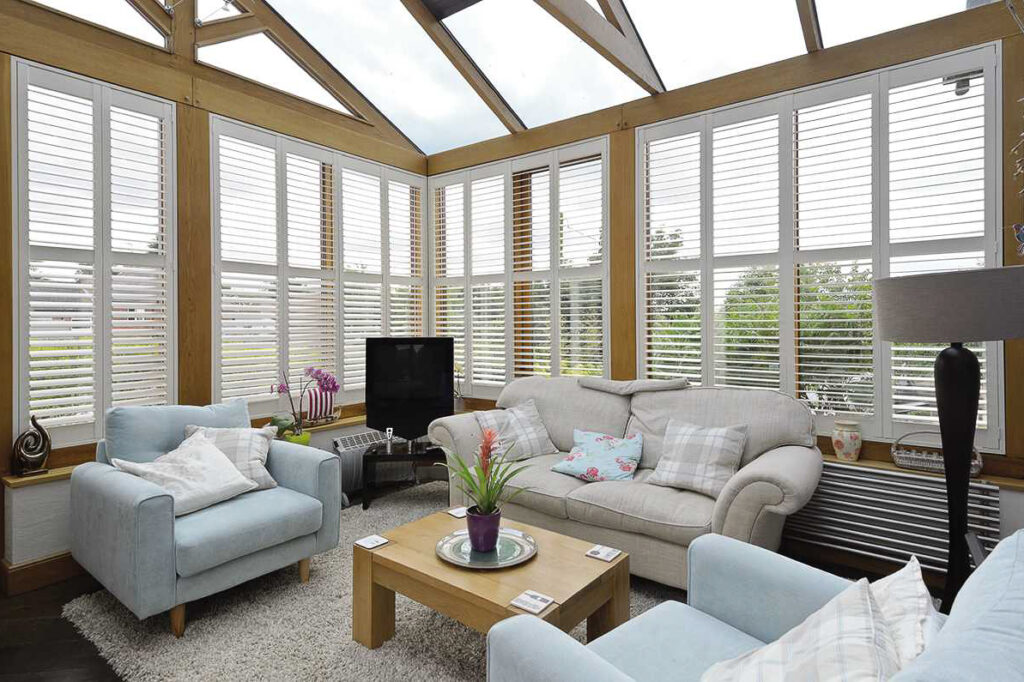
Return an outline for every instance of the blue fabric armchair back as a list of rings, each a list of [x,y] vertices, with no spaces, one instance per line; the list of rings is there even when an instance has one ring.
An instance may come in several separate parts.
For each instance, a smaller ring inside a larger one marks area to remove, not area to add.
[[[107,464],[112,457],[137,462],[148,462],[175,449],[184,439],[185,426],[190,424],[214,427],[247,427],[251,424],[246,401],[242,398],[225,403],[203,407],[182,405],[156,406],[128,406],[111,408],[106,414],[105,440],[98,444],[96,460]]]

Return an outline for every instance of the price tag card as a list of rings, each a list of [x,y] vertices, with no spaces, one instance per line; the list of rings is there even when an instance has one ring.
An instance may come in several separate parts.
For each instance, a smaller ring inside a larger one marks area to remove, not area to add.
[[[521,594],[511,601],[511,605],[533,614],[539,614],[551,604],[554,600],[550,597],[531,590],[529,590]]]
[[[388,543],[388,539],[379,535],[372,535],[356,540],[355,544],[366,549],[373,549]]]
[[[453,517],[461,519],[466,517],[467,513],[467,507],[463,506],[450,509],[446,512]]]
[[[608,562],[613,560],[622,553],[621,550],[601,545],[596,545],[586,552],[586,556]]]

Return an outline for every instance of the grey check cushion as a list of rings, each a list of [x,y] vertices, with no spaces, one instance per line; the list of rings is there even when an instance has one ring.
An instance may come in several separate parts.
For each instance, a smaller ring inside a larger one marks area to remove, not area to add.
[[[714,664],[702,675],[701,682],[721,682],[737,680],[756,680],[760,682],[784,682],[788,680],[826,680],[834,682],[880,682],[894,676],[900,668],[895,645],[888,624],[873,597],[866,579],[861,579],[838,595],[800,624],[773,642],[735,658]]]
[[[185,431],[187,438],[198,432],[203,433],[207,439],[213,443],[215,447],[225,454],[243,476],[257,483],[259,489],[275,488],[277,484],[265,467],[271,442],[277,434],[277,426],[267,426],[260,428],[222,428],[187,425]]]
[[[499,434],[499,444],[496,454],[503,455],[507,454],[510,458],[516,460],[557,453],[557,449],[552,442],[535,404],[534,400],[530,399],[507,409],[475,412],[480,429],[493,429]]]
[[[696,491],[717,499],[725,485],[738,469],[747,437],[748,427],[744,425],[721,427],[703,427],[674,419],[670,419],[666,430],[663,455],[646,483]]]

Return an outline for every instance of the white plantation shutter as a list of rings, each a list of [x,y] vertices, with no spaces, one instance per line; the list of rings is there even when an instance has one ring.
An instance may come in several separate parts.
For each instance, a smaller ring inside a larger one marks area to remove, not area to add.
[[[546,375],[551,374],[552,350],[551,312],[552,308],[551,273],[551,170],[545,165],[512,173],[512,243],[513,281],[512,285],[513,335],[513,376]]]
[[[174,221],[171,163],[173,106],[168,103],[17,61],[19,173],[24,189],[17,211],[24,260],[20,263],[22,342],[20,422],[34,415],[51,428],[56,445],[86,442],[102,437],[102,415],[109,406],[131,404],[164,404],[175,400],[173,287]]]
[[[300,382],[306,368],[313,367],[336,373],[338,353],[336,323],[337,290],[335,260],[334,193],[334,165],[296,152],[288,152],[285,157],[285,226],[288,270],[287,289],[287,323],[288,375],[293,384]]]
[[[342,227],[344,268],[345,272],[369,274],[382,274],[381,182],[379,177],[345,167],[342,171],[343,222]]]
[[[715,334],[714,347],[715,384],[720,386],[779,389],[780,383],[779,285],[777,266],[758,266],[749,268],[716,268],[714,284]]]
[[[364,389],[366,376],[365,338],[383,335],[382,284],[370,282],[350,281],[345,280],[343,306],[344,314],[343,337],[344,347],[343,384],[346,391]]]
[[[454,369],[458,381],[466,380],[466,325],[465,228],[465,193],[463,184],[459,183],[433,188],[433,252],[434,282],[433,301],[434,335],[452,337],[454,341]]]
[[[991,98],[983,69],[949,69],[927,77],[923,71],[916,79],[911,68],[888,90],[888,171],[890,256],[889,271],[894,276],[985,267],[986,208],[992,172],[988,142]],[[892,344],[890,348],[891,419],[911,429],[938,425],[933,372],[934,358],[947,344]],[[990,420],[989,360],[992,344],[967,344],[977,355],[983,371],[978,427],[985,430]]]
[[[533,375],[607,374],[607,269],[605,258],[607,223],[606,141],[599,140],[535,154],[433,180],[434,281],[432,287],[433,333],[455,337],[457,368],[465,366],[465,394],[491,398],[511,378]]]
[[[711,223],[714,259],[713,283],[714,344],[713,351],[714,381],[717,386],[781,389],[779,308],[780,304],[779,269],[780,220],[781,216],[779,115],[773,114],[715,126],[712,132],[712,163],[711,174],[712,212]]]
[[[471,313],[470,330],[472,341],[472,369],[471,380],[475,385],[490,386],[504,386],[506,375],[505,286],[503,282],[484,284],[474,284],[471,289]]]
[[[219,316],[220,370],[219,399],[242,397],[256,400],[269,398],[269,386],[280,382],[279,298],[281,291],[277,267],[278,212],[277,151],[271,138],[262,144],[221,133],[218,139],[218,205],[220,284]]]
[[[701,383],[703,373],[701,283],[700,258],[702,254],[702,199],[701,178],[702,136],[699,130],[677,131],[678,126],[670,126],[657,136],[645,141],[643,149],[642,240],[643,256],[639,309],[642,316],[640,355],[642,377],[661,379],[684,377],[696,384]]]
[[[680,376],[717,385],[777,389],[796,396],[815,412],[818,434],[829,434],[836,418],[852,414],[868,438],[893,440],[914,431],[938,426],[932,365],[948,339],[931,344],[887,344],[878,339],[873,320],[872,279],[998,265],[997,99],[991,87],[997,68],[997,49],[990,45],[951,55],[638,129],[638,165],[641,181],[638,196],[638,374],[659,379]],[[982,389],[976,442],[979,448],[998,451],[1005,446],[1000,423],[1001,357],[999,344],[971,344],[982,366]]]
[[[220,283],[220,399],[240,397],[260,399],[266,398],[270,386],[280,381],[280,371],[278,322],[279,296],[277,275],[222,272]]]
[[[425,283],[423,259],[424,248],[422,187],[405,181],[388,180],[388,273],[388,323],[387,332],[389,336],[420,336],[424,334],[424,293]]]
[[[29,383],[28,409],[46,425],[54,427],[91,423],[95,416],[96,402],[95,388],[96,372],[96,291],[93,267],[89,264],[39,260],[30,262],[28,271]]]
[[[713,194],[713,237],[715,257],[739,254],[776,253],[779,248],[780,191],[779,184],[779,117],[772,115],[716,127],[713,132],[712,190]]]
[[[502,386],[506,380],[506,338],[505,229],[505,175],[499,174],[473,180],[470,185],[470,312],[470,382],[475,386]]]
[[[867,93],[795,108],[793,115],[794,246],[797,260],[794,275],[795,394],[817,413],[833,415],[839,413],[866,415],[875,413],[874,348],[871,282],[873,271],[870,247],[873,240],[873,170],[872,95]]]
[[[528,280],[513,282],[514,350],[514,362],[513,371],[515,376],[548,375],[551,371],[552,347],[551,320],[551,286],[548,280]]]
[[[644,301],[645,321],[644,334],[645,346],[643,350],[645,376],[652,379],[687,378],[691,383],[700,384],[702,375],[702,316],[700,271],[661,274],[651,273],[645,277],[645,297]]]
[[[602,278],[568,279],[563,277],[560,282],[559,322],[560,328],[560,373],[564,375],[593,375],[600,376],[604,374],[604,284]]]

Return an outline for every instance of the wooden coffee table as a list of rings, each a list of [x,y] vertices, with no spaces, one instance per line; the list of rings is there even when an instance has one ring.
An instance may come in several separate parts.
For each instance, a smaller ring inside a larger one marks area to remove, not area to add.
[[[529,589],[551,596],[555,602],[537,616],[568,632],[586,618],[588,639],[593,640],[629,619],[629,559],[625,552],[610,563],[586,557],[585,553],[593,544],[526,524],[503,519],[503,526],[519,529],[533,536],[538,544],[538,554],[524,564],[504,569],[476,570],[458,567],[442,561],[435,553],[435,545],[442,537],[465,526],[465,520],[453,518],[444,511],[382,533],[390,542],[372,551],[353,545],[353,639],[367,647],[376,649],[395,634],[395,592],[402,594],[485,634],[497,621],[526,612],[509,605],[511,600]]]

